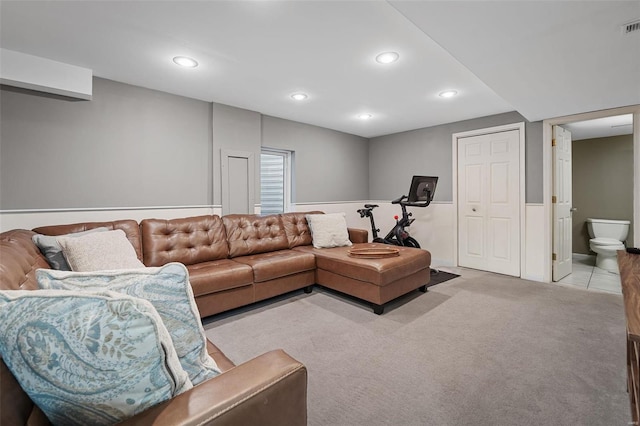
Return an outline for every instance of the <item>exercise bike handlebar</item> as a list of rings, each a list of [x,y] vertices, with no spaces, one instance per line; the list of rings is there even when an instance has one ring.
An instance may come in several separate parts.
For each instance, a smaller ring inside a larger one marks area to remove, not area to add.
[[[393,204],[400,204],[404,206],[419,207],[427,207],[433,199],[429,196],[428,199],[422,202],[414,202],[404,201],[404,200],[409,198],[405,195],[402,195],[402,196],[390,202]]]
[[[404,206],[421,207],[426,207],[429,205],[430,205],[431,200],[427,200],[423,202],[404,202],[400,203],[406,205]]]

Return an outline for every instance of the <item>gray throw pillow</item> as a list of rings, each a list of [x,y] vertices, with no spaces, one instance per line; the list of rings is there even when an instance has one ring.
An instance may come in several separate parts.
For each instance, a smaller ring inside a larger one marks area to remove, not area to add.
[[[37,234],[32,236],[32,240],[46,258],[51,268],[58,270],[71,271],[71,269],[63,255],[62,248],[56,239],[59,237],[76,237],[96,232],[104,232],[110,229],[103,227],[96,228],[80,232],[57,236],[52,236]]]

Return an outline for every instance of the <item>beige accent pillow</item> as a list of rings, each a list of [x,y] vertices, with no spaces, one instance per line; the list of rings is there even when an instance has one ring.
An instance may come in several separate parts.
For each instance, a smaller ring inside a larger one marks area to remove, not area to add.
[[[118,229],[110,231],[94,233],[79,237],[72,238],[68,237],[60,237],[57,239],[63,251],[64,256],[72,271],[85,272],[101,270],[130,269],[145,267],[143,263],[138,259],[134,248],[128,240],[124,231]]]
[[[109,231],[109,229],[105,227],[96,228],[80,232],[56,236],[53,236],[38,234],[32,236],[32,240],[38,247],[42,254],[46,257],[49,264],[53,269],[58,270],[70,271],[71,270],[62,253],[62,249],[57,241],[57,237],[77,237],[96,232],[102,232]]]
[[[347,246],[351,246],[352,244],[349,238],[345,216],[345,213],[334,213],[330,214],[314,214],[306,215],[307,222],[311,231],[312,241],[314,248],[325,248]]]

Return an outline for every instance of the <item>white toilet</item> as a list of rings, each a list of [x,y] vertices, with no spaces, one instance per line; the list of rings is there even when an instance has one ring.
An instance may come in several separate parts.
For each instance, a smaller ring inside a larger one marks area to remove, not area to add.
[[[597,254],[596,261],[596,267],[615,273],[619,273],[617,262],[617,251],[625,249],[624,241],[626,240],[629,229],[630,221],[622,220],[612,220],[587,218],[587,225],[590,238],[590,249]]]

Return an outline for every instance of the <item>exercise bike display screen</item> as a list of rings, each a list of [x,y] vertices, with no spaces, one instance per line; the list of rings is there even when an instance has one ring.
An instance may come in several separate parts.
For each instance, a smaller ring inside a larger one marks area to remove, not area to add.
[[[413,203],[418,202],[431,202],[433,198],[438,180],[438,176],[413,176],[407,202]]]

